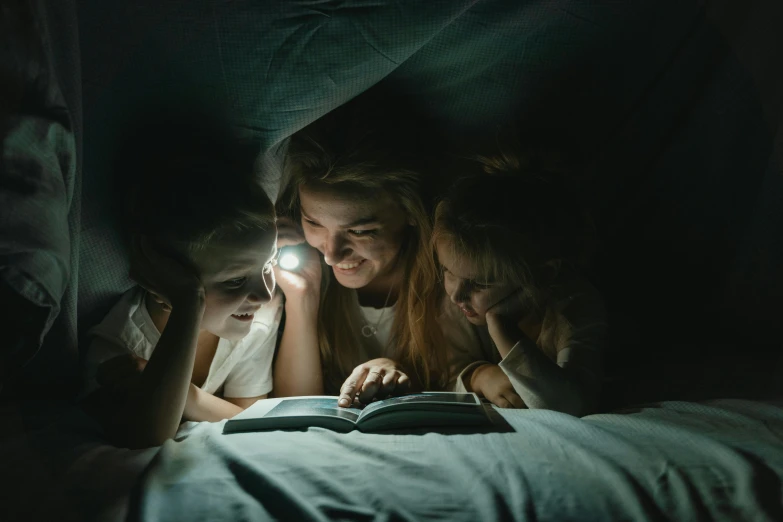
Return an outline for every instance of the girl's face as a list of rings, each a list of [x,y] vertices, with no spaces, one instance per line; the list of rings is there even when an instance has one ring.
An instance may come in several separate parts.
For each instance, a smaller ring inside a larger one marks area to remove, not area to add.
[[[272,266],[277,253],[276,244],[277,234],[276,230],[268,231],[249,230],[237,234],[229,239],[224,239],[207,246],[196,254],[195,262],[205,289],[206,304],[201,327],[219,337],[231,340],[238,340],[243,338],[249,333],[255,312],[271,300],[275,286],[275,281]]]
[[[507,283],[485,280],[469,259],[459,254],[447,240],[439,240],[436,245],[437,255],[442,267],[445,290],[450,299],[463,313],[469,322],[476,325],[486,325],[486,312],[493,306],[515,292],[517,288]]]
[[[326,264],[332,267],[335,278],[344,287],[356,289],[366,286],[377,277],[391,274],[395,270],[408,225],[406,213],[387,193],[371,195],[319,187],[301,187],[300,194],[302,224],[306,241],[323,254]]]

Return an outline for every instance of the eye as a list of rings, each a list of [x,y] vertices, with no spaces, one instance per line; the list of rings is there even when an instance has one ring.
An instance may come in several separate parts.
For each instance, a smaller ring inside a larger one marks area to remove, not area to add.
[[[476,291],[480,291],[487,290],[493,287],[496,284],[492,282],[486,282],[482,283],[474,280],[468,281],[468,285]]]
[[[305,218],[303,217],[302,219],[304,223],[305,223],[309,226],[314,227],[319,227],[321,226],[317,223],[307,218]]]
[[[376,234],[376,230],[361,230],[349,229],[348,232],[352,235],[359,237],[361,237],[372,236]]]
[[[231,289],[237,289],[243,286],[245,283],[247,279],[246,277],[239,277],[241,278],[236,278],[225,281],[223,284],[227,287]]]

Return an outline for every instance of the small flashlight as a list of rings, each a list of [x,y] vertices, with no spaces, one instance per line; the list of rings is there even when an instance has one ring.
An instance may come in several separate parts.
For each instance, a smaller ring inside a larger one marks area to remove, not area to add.
[[[291,247],[283,247],[281,249],[280,256],[278,260],[278,266],[283,269],[289,271],[296,269],[300,263],[299,257],[294,253],[295,249]]]

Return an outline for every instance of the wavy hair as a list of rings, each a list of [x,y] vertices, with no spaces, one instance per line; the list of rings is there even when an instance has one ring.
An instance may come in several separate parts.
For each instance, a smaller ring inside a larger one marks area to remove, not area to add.
[[[436,207],[431,247],[434,257],[436,244],[445,245],[460,256],[469,260],[482,278],[503,282],[523,289],[523,302],[530,316],[543,319],[550,288],[564,267],[582,268],[589,262],[595,243],[595,233],[592,221],[573,188],[566,173],[551,167],[539,156],[514,152],[510,147],[493,156],[478,156],[460,159],[455,167],[459,177]]]
[[[299,193],[300,187],[316,185],[336,189],[388,194],[399,204],[410,222],[399,258],[403,264],[403,283],[399,293],[389,344],[393,347],[392,353],[416,374],[411,376],[425,389],[444,386],[448,379],[443,350],[443,336],[439,329],[427,326],[433,324],[442,290],[438,282],[438,272],[429,251],[429,241],[432,230],[422,177],[398,151],[393,151],[386,140],[371,132],[363,133],[356,139],[337,145],[325,134],[310,127],[296,134],[290,141],[285,170],[288,182],[277,208],[299,223],[301,219]],[[318,337],[325,383],[336,389],[353,369],[360,347],[357,334],[362,326],[353,311],[357,310],[355,291],[343,287],[335,280],[331,269],[324,272],[318,322]]]

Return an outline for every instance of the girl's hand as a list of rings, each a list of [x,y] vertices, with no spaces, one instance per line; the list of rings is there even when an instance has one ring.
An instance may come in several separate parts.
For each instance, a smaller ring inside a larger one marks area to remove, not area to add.
[[[278,285],[285,295],[287,302],[293,301],[299,303],[304,301],[317,307],[320,296],[320,289],[322,273],[320,255],[317,250],[309,246],[292,220],[282,217],[278,221],[278,249],[288,246],[295,246],[300,263],[294,270],[285,270],[278,266],[274,268],[276,280]]]
[[[205,291],[201,281],[193,269],[160,252],[158,248],[145,236],[134,235],[131,244],[131,260],[130,277],[146,290],[162,299],[167,307],[172,308],[181,303],[187,303],[198,297],[203,298]]]
[[[475,393],[481,395],[500,408],[526,408],[525,403],[515,391],[508,377],[499,366],[492,364],[485,364],[475,369],[471,375],[470,382],[471,387]]]
[[[497,318],[501,317],[518,323],[524,317],[525,313],[524,301],[525,297],[523,288],[514,291],[493,305],[487,310],[486,315],[488,321],[490,317]]]
[[[356,397],[361,404],[368,404],[374,399],[382,399],[394,395],[403,395],[410,390],[411,381],[405,373],[400,370],[396,362],[390,359],[379,358],[364,363],[356,367],[342,386],[338,406],[343,407],[351,407]]]
[[[525,312],[523,304],[523,291],[521,289],[512,293],[494,305],[486,312],[485,316],[489,333],[496,345],[502,357],[506,356],[517,342],[525,335],[518,325],[523,318]]]

